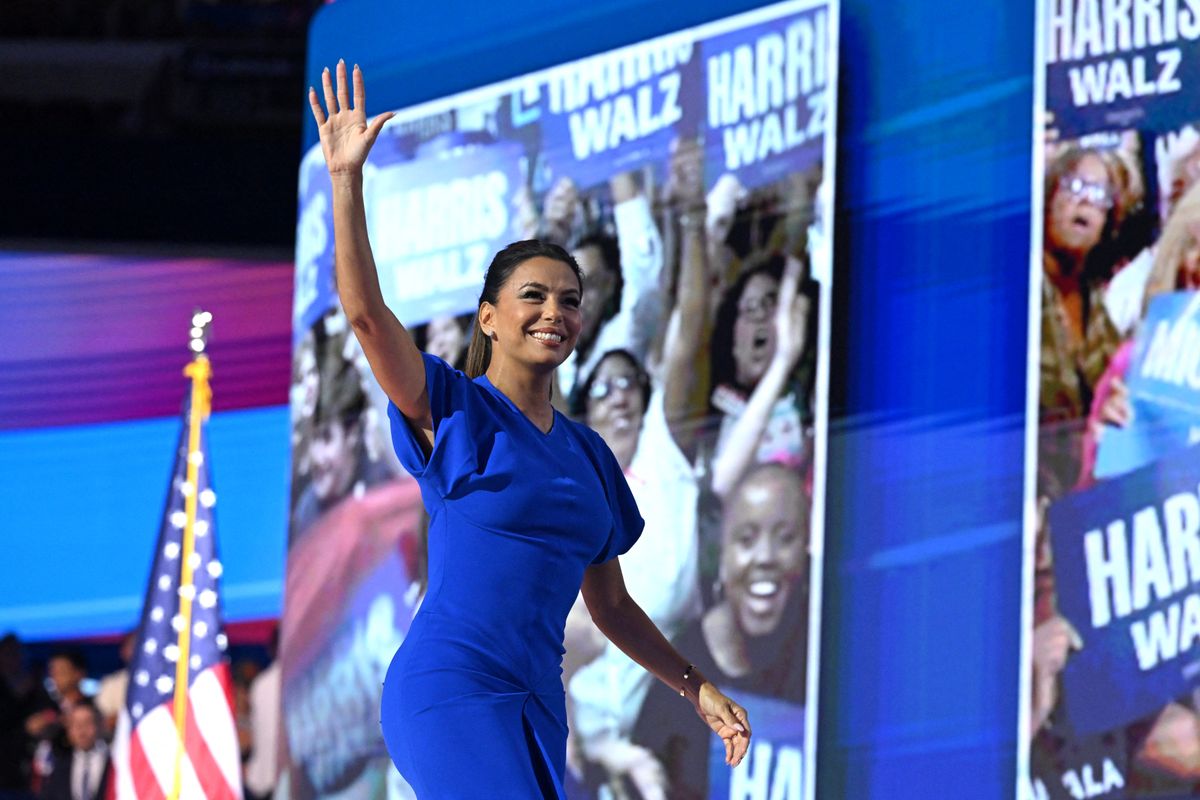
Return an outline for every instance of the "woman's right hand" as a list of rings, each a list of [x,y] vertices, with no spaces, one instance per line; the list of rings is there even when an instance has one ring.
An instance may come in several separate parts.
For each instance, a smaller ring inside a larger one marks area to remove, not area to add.
[[[1046,721],[1058,702],[1058,678],[1065,666],[1070,652],[1082,649],[1083,643],[1077,631],[1064,617],[1056,615],[1035,626],[1032,639],[1032,698],[1031,733],[1036,733]]]
[[[337,90],[335,95],[332,75],[327,67],[321,75],[326,109],[322,108],[316,89],[309,87],[309,100],[316,123],[325,160],[331,175],[360,173],[370,149],[385,123],[395,115],[388,111],[368,123],[365,112],[365,89],[361,70],[356,64],[353,69],[353,106],[348,92],[345,61],[339,60],[336,69]]]

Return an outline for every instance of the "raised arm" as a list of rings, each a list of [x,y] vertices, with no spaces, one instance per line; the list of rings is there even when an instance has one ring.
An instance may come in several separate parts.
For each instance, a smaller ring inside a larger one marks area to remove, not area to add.
[[[696,432],[694,421],[701,409],[695,407],[697,398],[706,397],[707,372],[698,368],[698,356],[705,334],[708,297],[708,270],[705,234],[705,198],[703,182],[703,149],[694,139],[681,142],[673,155],[670,199],[682,208],[679,217],[681,244],[677,299],[669,318],[663,354],[665,416],[676,445],[690,460],[693,454]]]
[[[675,649],[628,593],[618,560],[614,558],[602,564],[592,565],[586,570],[581,591],[589,612],[600,631],[622,651],[674,691],[681,692],[693,705],[701,719],[724,741],[727,765],[735,766],[740,763],[747,750],[751,731],[745,710],[727,697],[693,667]]]
[[[391,113],[381,114],[368,124],[365,112],[365,89],[361,71],[356,64],[353,70],[353,105],[348,90],[345,62],[340,60],[336,68],[336,90],[328,67],[322,72],[325,112],[315,89],[309,88],[309,98],[331,180],[336,282],[341,305],[381,388],[415,429],[421,432],[426,455],[432,447],[433,433],[423,360],[410,335],[384,302],[368,237],[363,194],[363,166],[370,149]]]
[[[713,491],[720,497],[725,497],[753,462],[760,441],[770,419],[775,404],[787,388],[787,384],[806,343],[806,321],[811,310],[809,298],[800,289],[803,266],[797,258],[788,257],[782,281],[774,324],[777,332],[775,352],[769,365],[752,392],[745,409],[734,425],[728,439],[714,460],[712,476]]]

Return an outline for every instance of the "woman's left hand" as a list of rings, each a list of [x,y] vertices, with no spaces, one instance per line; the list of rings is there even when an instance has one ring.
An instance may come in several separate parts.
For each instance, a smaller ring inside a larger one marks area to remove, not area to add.
[[[776,331],[776,348],[774,357],[789,372],[794,368],[806,345],[808,315],[811,311],[811,300],[801,289],[804,267],[803,262],[790,255],[786,260],[785,268],[780,285],[774,323]]]
[[[707,725],[723,740],[726,752],[726,764],[734,768],[741,762],[747,752],[751,730],[745,709],[720,692],[711,682],[705,682],[701,687],[699,694],[698,712]]]

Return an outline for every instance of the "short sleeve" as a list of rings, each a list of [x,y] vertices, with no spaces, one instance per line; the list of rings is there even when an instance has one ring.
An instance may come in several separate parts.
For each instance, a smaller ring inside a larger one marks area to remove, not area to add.
[[[423,477],[440,449],[443,428],[451,418],[464,413],[469,403],[470,393],[476,390],[471,380],[461,372],[452,368],[443,360],[427,353],[422,353],[425,369],[426,383],[435,438],[433,452],[427,457],[422,448],[419,436],[392,401],[387,404],[393,447],[402,466],[414,477]]]
[[[606,445],[596,435],[601,451],[600,465],[601,476],[612,512],[613,524],[606,543],[592,563],[597,564],[603,563],[626,553],[633,546],[640,536],[644,527],[644,522],[627,481],[616,459]]]

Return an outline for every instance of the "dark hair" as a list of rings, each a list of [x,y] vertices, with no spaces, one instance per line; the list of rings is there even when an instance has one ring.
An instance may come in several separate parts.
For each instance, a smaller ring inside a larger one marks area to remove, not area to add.
[[[606,305],[601,310],[595,331],[599,331],[602,324],[615,316],[620,310],[624,281],[618,239],[602,230],[594,230],[582,236],[571,248],[573,253],[592,247],[598,250],[606,268],[611,272],[614,278],[612,292]],[[582,351],[587,351],[594,340],[586,342],[580,341],[576,347]]]
[[[466,360],[466,347],[461,346],[468,343],[471,332],[473,315],[470,313],[457,315],[446,316],[458,328],[460,351],[458,356],[450,366],[461,371],[464,367]],[[428,321],[412,328],[411,333],[414,342],[419,350],[426,351],[429,340],[429,327],[433,322],[442,317],[434,317]]]
[[[487,270],[477,307],[470,344],[468,349],[465,373],[473,379],[485,373],[491,361],[491,341],[482,331],[478,322],[478,310],[485,302],[494,304],[498,302],[500,291],[519,265],[535,257],[545,257],[565,264],[572,269],[579,281],[581,294],[583,285],[582,273],[575,259],[562,246],[536,239],[530,239],[510,243],[496,254]]]
[[[47,662],[57,659],[62,659],[66,660],[83,673],[87,673],[87,662],[82,650],[76,647],[63,647],[57,649],[52,652],[47,660]]]
[[[1046,168],[1044,183],[1044,206],[1043,213],[1047,221],[1044,227],[1048,230],[1048,221],[1051,210],[1051,202],[1058,189],[1059,182],[1066,176],[1072,175],[1083,159],[1090,156],[1098,159],[1104,166],[1107,182],[1112,193],[1112,205],[1105,213],[1105,221],[1097,243],[1084,258],[1083,276],[1089,280],[1106,279],[1111,276],[1112,266],[1116,259],[1116,240],[1127,210],[1122,206],[1121,186],[1113,156],[1097,148],[1072,145],[1063,150]],[[1048,237],[1044,234],[1044,242],[1048,243]]]
[[[358,422],[367,407],[367,398],[358,369],[353,363],[342,356],[340,346],[332,346],[335,342],[339,344],[344,340],[340,337],[330,339],[318,365],[318,395],[313,416],[314,427],[337,421],[348,427]]]
[[[82,709],[86,709],[93,715],[93,718],[99,727],[103,723],[103,718],[100,710],[92,698],[85,696],[72,703],[71,708],[73,714],[75,710]]]
[[[762,275],[772,278],[781,284],[786,260],[782,255],[775,252],[755,262],[751,261],[739,275],[735,282],[727,288],[719,304],[715,319],[710,352],[712,384],[714,388],[722,385],[737,386],[736,375],[736,365],[732,356],[734,329],[738,314],[738,307],[741,297],[749,283],[755,276]],[[740,387],[747,390],[753,387]]]
[[[613,349],[605,352],[596,363],[584,382],[573,390],[569,399],[569,410],[572,416],[578,419],[585,417],[590,403],[590,390],[598,375],[600,366],[607,360],[611,358],[622,358],[634,368],[639,388],[641,390],[644,408],[648,406],[651,392],[650,378],[642,364],[633,353],[625,349]]]

